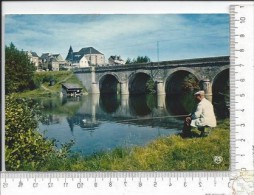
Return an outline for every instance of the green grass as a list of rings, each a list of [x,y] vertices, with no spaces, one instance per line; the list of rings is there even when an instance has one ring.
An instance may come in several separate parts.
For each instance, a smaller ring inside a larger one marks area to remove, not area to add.
[[[59,96],[61,91],[62,83],[66,83],[64,82],[79,84],[81,87],[82,85],[82,84],[80,80],[70,71],[51,71],[47,72],[36,72],[35,75],[36,79],[40,80],[41,81],[41,85],[40,88],[32,90],[30,90],[20,93],[15,94],[15,96],[20,97],[50,97]],[[50,78],[54,78],[56,81],[55,85],[51,86],[49,85],[49,81],[45,81],[47,82],[43,81]],[[84,89],[83,87],[83,91],[86,91],[85,87]]]
[[[59,170],[60,171],[180,171],[203,170],[229,170],[230,149],[229,138],[230,131],[229,128],[229,121],[227,120],[220,123],[217,127],[212,130],[211,134],[207,137],[202,138],[198,137],[190,138],[183,138],[179,135],[175,135],[166,137],[162,137],[143,147],[125,148],[117,148],[111,151],[98,153],[87,157],[83,157],[77,154],[70,154],[63,158],[59,158],[55,155],[52,155],[37,171]],[[216,164],[213,159],[216,156],[220,156],[224,159],[220,164]],[[195,136],[197,131],[192,131]],[[27,170],[31,170],[31,167],[27,167]]]

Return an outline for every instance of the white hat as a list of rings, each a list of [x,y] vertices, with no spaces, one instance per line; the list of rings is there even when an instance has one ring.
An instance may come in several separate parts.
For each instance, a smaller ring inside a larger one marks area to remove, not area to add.
[[[202,90],[197,92],[193,95],[204,95],[206,93]]]

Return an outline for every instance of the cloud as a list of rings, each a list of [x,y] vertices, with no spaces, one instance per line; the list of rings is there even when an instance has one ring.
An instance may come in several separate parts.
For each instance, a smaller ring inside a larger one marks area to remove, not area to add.
[[[12,42],[20,49],[36,51],[39,54],[46,52],[61,53],[65,59],[69,46],[73,46],[74,51],[78,51],[83,47],[93,46],[107,56],[118,54],[125,58],[129,57],[133,58],[139,55],[147,55],[153,60],[157,60],[157,40],[159,43],[160,59],[165,60],[175,59],[185,57],[199,57],[213,55],[229,55],[229,19],[227,14],[178,14],[141,14],[124,15],[119,14],[93,15],[41,15],[7,15],[5,19],[5,44]]]

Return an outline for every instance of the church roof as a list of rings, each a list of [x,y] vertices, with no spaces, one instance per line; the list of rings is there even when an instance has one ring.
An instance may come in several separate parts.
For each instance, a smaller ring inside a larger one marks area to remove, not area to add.
[[[36,52],[31,52],[32,56],[35,57],[39,57]]]
[[[83,48],[78,52],[80,55],[95,54],[100,54],[104,55],[102,53],[92,47],[85,47],[87,48]]]
[[[41,56],[42,59],[47,58],[49,58],[47,57],[51,54],[49,53],[43,53]]]
[[[99,54],[103,55],[102,53],[92,47],[88,47],[80,49],[78,52],[73,52],[71,45],[68,53],[68,54],[66,58],[66,60],[73,62],[77,62],[81,60],[80,59],[85,55],[94,54]]]

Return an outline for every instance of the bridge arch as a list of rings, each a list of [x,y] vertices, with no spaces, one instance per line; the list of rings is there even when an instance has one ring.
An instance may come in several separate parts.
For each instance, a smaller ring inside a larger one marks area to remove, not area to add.
[[[223,67],[223,69],[222,67],[214,77],[212,81],[212,89],[213,95],[216,95],[221,94],[227,92],[229,92],[229,67]]]
[[[165,90],[166,94],[175,94],[184,92],[183,84],[184,80],[185,79],[189,77],[193,82],[197,83],[201,80],[201,76],[197,74],[196,73],[194,70],[187,68],[177,68],[172,71],[168,75],[165,82]]]
[[[117,94],[119,92],[120,88],[120,84],[119,79],[117,75],[113,73],[106,73],[102,75],[99,79],[99,87],[100,93],[105,94]]]
[[[147,83],[150,81],[151,81],[152,77],[151,78],[150,74],[143,72],[138,72],[131,74],[129,77],[129,93],[132,94],[144,94],[149,93],[149,91],[147,87]],[[155,87],[154,85],[154,90],[156,90]]]

